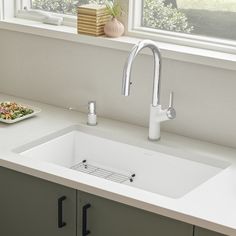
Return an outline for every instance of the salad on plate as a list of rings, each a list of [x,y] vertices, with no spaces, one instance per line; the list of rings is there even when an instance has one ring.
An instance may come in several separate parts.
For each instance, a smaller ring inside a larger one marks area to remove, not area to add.
[[[5,120],[15,120],[31,114],[35,112],[34,111],[33,109],[23,105],[19,104],[15,103],[17,102],[11,102],[8,101],[4,102],[0,102],[0,119]]]

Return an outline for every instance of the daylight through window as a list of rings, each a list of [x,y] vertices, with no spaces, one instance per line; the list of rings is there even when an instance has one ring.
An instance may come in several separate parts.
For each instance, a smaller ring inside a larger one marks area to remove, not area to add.
[[[58,13],[63,14],[72,15],[76,15],[77,9],[78,6],[84,4],[90,3],[93,2],[98,2],[99,4],[99,0],[31,0],[31,5],[32,9],[44,10],[45,11]]]
[[[184,33],[194,35],[236,40],[236,0],[143,0],[143,9],[142,26],[162,30]]]

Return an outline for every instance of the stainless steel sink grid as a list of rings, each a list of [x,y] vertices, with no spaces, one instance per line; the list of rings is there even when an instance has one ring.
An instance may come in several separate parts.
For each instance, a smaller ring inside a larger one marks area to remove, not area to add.
[[[87,163],[87,160],[83,160],[83,161],[71,167],[71,169],[85,173],[102,178],[115,182],[119,183],[123,183],[127,181],[132,182],[134,181],[135,175],[136,174],[126,175],[118,173],[105,169],[92,165]]]

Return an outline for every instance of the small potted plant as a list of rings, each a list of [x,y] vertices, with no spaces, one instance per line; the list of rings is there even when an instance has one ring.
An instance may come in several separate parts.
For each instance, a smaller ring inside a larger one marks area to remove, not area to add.
[[[104,29],[106,36],[111,37],[119,37],[123,35],[124,31],[124,26],[117,18],[121,16],[122,12],[122,9],[118,0],[113,1],[105,0],[104,2],[107,8],[107,10],[112,17],[111,20],[106,23]]]

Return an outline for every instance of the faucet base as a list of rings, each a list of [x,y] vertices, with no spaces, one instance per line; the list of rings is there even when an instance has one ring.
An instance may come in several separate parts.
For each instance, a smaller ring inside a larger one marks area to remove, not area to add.
[[[149,140],[153,141],[157,141],[160,140],[161,135],[160,134],[160,130],[161,122],[163,122],[169,119],[167,115],[167,109],[163,110],[162,109],[161,105],[155,106],[154,107],[151,103],[150,110],[149,127]]]
[[[149,127],[149,137],[148,135],[149,140],[154,141],[158,141],[160,138],[160,121],[158,120],[158,116],[159,118],[162,111],[162,110],[160,105],[156,106],[153,106],[151,103],[150,110]]]
[[[148,140],[152,142],[160,141],[161,139],[161,137],[157,139],[152,139],[149,137],[148,136]]]

